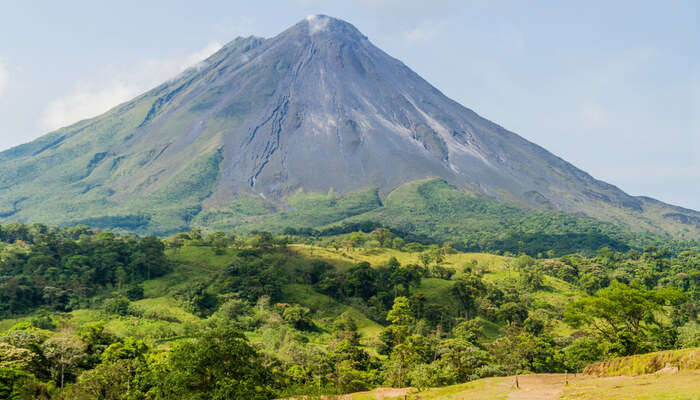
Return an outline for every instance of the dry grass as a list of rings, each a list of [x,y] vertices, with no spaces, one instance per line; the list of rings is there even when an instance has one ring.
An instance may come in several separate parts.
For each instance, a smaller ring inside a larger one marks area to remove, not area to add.
[[[596,377],[583,375],[543,374],[522,375],[518,377],[519,389],[514,388],[515,377],[486,378],[463,384],[425,390],[420,392],[408,390],[404,393],[390,391],[383,389],[368,392],[356,393],[340,397],[344,400],[403,400],[405,395],[407,400],[614,400],[629,400],[633,399],[648,400],[700,400],[700,370],[688,370],[673,374],[650,374],[635,376]],[[397,397],[385,397],[391,394],[397,394]]]
[[[509,378],[487,378],[463,384],[431,389],[417,393],[412,393],[407,398],[411,400],[460,400],[464,399],[475,400],[497,400],[506,399],[508,395],[512,390],[511,383]]]
[[[603,362],[592,364],[585,368],[584,373],[597,376],[613,376],[624,375],[631,376],[654,373],[668,365],[680,368],[681,371],[686,370],[696,370],[700,369],[700,348],[689,348],[691,349],[672,350],[638,355],[611,359]]]
[[[374,249],[354,248],[339,248],[339,250],[302,244],[292,244],[288,246],[299,253],[309,257],[322,259],[340,268],[347,267],[365,260],[374,266],[386,264],[390,258],[395,257],[402,265],[413,264],[421,264],[418,252],[405,252],[393,249],[381,248]],[[503,271],[510,258],[486,253],[459,253],[448,254],[440,265],[451,267],[459,271],[465,266],[474,262],[479,266],[490,272]]]
[[[625,400],[629,399],[650,400],[700,400],[700,370],[689,370],[667,375],[652,374],[642,375],[633,377],[629,376],[601,377],[586,377],[575,379],[564,390],[561,400]]]

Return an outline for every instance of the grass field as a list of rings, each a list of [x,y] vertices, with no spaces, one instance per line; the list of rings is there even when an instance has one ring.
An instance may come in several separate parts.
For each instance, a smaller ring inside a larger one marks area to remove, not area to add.
[[[364,261],[368,262],[373,265],[381,265],[386,263],[394,256],[402,265],[413,264],[421,264],[418,252],[406,252],[393,249],[381,248],[373,249],[351,248],[344,248],[334,249],[303,244],[293,244],[288,246],[302,255],[322,259],[339,267],[347,266]],[[511,258],[487,253],[462,253],[458,252],[453,254],[447,254],[441,265],[460,271],[465,266],[473,263],[493,273],[504,270]]]
[[[690,370],[671,375],[663,375],[649,374],[637,376],[595,377],[589,377],[573,380],[570,385],[564,388],[561,400],[625,400],[629,399],[648,400],[695,400],[700,399],[700,370]]]
[[[675,374],[663,375],[649,374],[637,376],[595,377],[582,375],[544,374],[523,375],[518,377],[519,388],[514,387],[515,377],[486,378],[463,384],[418,391],[414,389],[395,389],[381,388],[368,392],[356,393],[339,397],[340,400],[495,400],[630,400],[634,399],[645,400],[700,400],[700,370],[688,370]]]
[[[606,362],[591,365],[587,370],[592,373],[605,374],[610,376],[600,376],[589,374],[534,374],[518,376],[516,388],[516,376],[479,379],[468,383],[418,391],[413,388],[394,389],[381,388],[368,392],[357,393],[341,396],[340,400],[486,400],[677,400],[700,400],[700,348],[687,349],[659,352],[613,359]],[[670,368],[665,368],[666,365],[680,367],[680,371]]]

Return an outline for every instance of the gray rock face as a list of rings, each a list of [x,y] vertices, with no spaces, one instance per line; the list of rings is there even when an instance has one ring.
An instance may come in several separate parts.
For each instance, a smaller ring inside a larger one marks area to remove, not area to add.
[[[350,24],[325,16],[314,16],[302,21],[274,38],[266,40],[254,38],[235,41],[214,57],[186,83],[195,87],[189,93],[178,96],[179,87],[167,86],[156,103],[160,107],[169,102],[174,110],[159,119],[173,118],[174,114],[198,110],[198,119],[180,140],[187,142],[204,134],[213,119],[235,119],[236,123],[221,128],[220,144],[224,150],[222,178],[214,197],[225,199],[232,193],[244,189],[279,198],[297,189],[346,191],[369,185],[379,186],[384,193],[407,181],[430,176],[440,176],[455,184],[495,197],[563,210],[579,210],[581,204],[603,201],[614,205],[637,207],[639,202],[614,187],[598,181],[541,148],[489,121],[446,97],[403,64],[380,50]],[[157,118],[145,123],[142,135],[160,135]]]
[[[85,213],[72,204],[80,198],[94,216],[99,206],[106,215],[146,197],[179,201],[185,194],[162,190],[193,160],[216,154],[217,180],[187,205],[198,209],[224,206],[242,192],[279,200],[298,189],[346,192],[369,186],[378,187],[383,195],[405,182],[438,175],[456,186],[484,195],[537,208],[581,213],[631,225],[651,209],[659,221],[691,221],[700,214],[690,209],[663,219],[664,204],[630,196],[615,187],[597,180],[549,152],[452,101],[403,64],[376,47],[351,24],[325,16],[311,16],[269,40],[253,37],[236,39],[196,67],[104,115],[62,129],[26,145],[0,153],[0,211],[27,220],[36,219],[37,210],[65,215],[55,220],[75,220]],[[34,189],[40,186],[53,188],[52,197]],[[644,229],[654,230],[648,216]]]

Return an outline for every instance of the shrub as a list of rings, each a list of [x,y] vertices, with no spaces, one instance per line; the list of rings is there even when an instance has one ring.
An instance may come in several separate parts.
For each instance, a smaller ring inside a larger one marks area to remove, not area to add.
[[[104,311],[110,314],[114,314],[122,316],[126,316],[132,314],[134,310],[128,298],[124,296],[120,296],[115,298],[111,298],[104,301],[103,306]]]

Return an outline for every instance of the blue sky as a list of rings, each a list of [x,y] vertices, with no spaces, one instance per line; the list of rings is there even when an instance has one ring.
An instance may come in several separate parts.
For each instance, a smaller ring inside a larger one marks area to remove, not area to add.
[[[648,195],[667,202],[700,210],[700,2],[591,1],[585,2],[538,1],[360,0],[351,1],[313,0],[267,1],[135,1],[105,2],[64,0],[2,3],[0,8],[0,150],[23,143],[51,130],[97,114],[160,83],[203,58],[237,36],[273,36],[310,14],[327,14],[351,22],[381,48],[408,65],[451,98],[545,148],[598,178],[616,185],[633,195]]]

